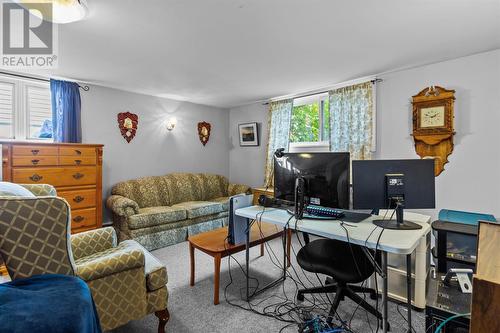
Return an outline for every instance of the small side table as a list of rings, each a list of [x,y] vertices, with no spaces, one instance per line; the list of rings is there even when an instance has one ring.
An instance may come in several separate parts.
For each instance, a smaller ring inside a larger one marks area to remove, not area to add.
[[[194,287],[195,281],[195,261],[194,250],[197,249],[213,257],[214,259],[214,305],[219,304],[220,267],[222,258],[245,250],[246,246],[245,243],[237,245],[232,245],[227,242],[228,228],[223,227],[217,229],[195,235],[188,238],[190,255],[190,285]],[[274,225],[263,222],[257,222],[252,226],[250,238],[250,247],[263,244],[268,241],[282,236],[283,230]],[[288,229],[287,240],[287,246],[288,266],[290,266],[290,259],[291,236],[290,229]],[[261,247],[261,256],[265,255],[264,254]]]

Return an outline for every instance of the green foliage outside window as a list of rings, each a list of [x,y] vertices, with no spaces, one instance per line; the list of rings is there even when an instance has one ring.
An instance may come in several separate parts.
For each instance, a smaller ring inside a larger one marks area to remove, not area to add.
[[[329,131],[329,102],[327,98],[321,102],[317,102],[310,104],[294,106],[292,111],[290,135],[290,142],[309,142],[328,141]],[[322,123],[323,125],[323,133],[321,133],[321,124],[320,119],[321,115],[323,119]],[[320,111],[322,107],[323,112]]]

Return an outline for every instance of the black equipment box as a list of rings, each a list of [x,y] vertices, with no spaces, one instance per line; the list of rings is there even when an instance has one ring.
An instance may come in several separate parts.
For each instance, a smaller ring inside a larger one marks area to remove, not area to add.
[[[436,237],[436,247],[432,249],[432,255],[437,261],[437,271],[440,273],[446,273],[451,268],[471,268],[475,273],[476,263],[477,237],[478,225],[473,225],[436,220],[431,225]]]
[[[452,281],[450,286],[443,285],[442,278],[446,275],[438,273],[436,278],[430,277],[428,286],[427,303],[425,311],[426,315],[426,332],[434,333],[438,326],[445,320],[453,315],[470,313],[471,299],[471,294],[465,294],[461,292],[458,282]],[[444,326],[440,333],[469,333],[470,316],[454,318]]]

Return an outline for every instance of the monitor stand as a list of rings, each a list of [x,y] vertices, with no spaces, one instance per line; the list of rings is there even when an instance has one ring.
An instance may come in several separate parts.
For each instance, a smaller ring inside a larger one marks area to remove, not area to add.
[[[294,214],[297,219],[302,219],[304,215],[304,210],[307,204],[306,201],[305,193],[306,189],[306,179],[300,176],[296,178],[295,183],[295,187],[294,210]]]
[[[404,200],[396,200],[396,220],[391,220],[379,219],[372,221],[375,225],[385,229],[402,230],[417,230],[422,228],[422,226],[413,222],[403,220]]]

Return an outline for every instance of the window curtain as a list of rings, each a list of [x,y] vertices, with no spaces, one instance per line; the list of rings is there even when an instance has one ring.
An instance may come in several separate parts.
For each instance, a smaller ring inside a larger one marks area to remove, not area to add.
[[[276,149],[283,148],[287,151],[289,146],[290,123],[293,104],[293,99],[289,99],[270,103],[269,112],[269,134],[267,152],[267,157],[265,169],[265,186],[271,187],[273,183],[273,156]]]
[[[52,102],[52,116],[53,136],[54,142],[58,142],[81,143],[81,102],[79,88],[79,84],[72,82],[50,79],[51,98]]]
[[[374,103],[374,89],[372,81],[345,87],[333,90],[329,92],[330,116],[330,150],[334,152],[350,152],[351,156],[351,160],[362,160],[371,159],[375,146],[375,129],[374,122],[375,118]]]

